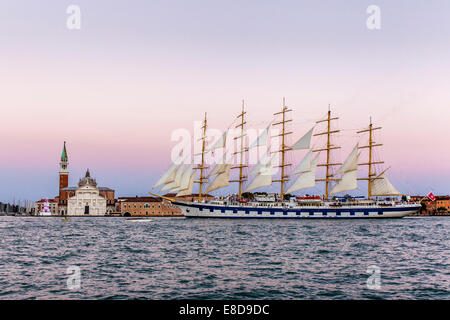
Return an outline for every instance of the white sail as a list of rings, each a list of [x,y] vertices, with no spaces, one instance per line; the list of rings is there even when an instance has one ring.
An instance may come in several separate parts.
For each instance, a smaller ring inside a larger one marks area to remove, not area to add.
[[[215,178],[208,187],[206,192],[208,193],[215,190],[225,187],[229,185],[229,178],[231,166],[230,164],[224,164],[224,171],[216,176]]]
[[[177,170],[174,181],[174,187],[170,190],[172,191],[176,191],[180,188],[182,181],[184,168],[184,164],[181,164],[179,168]]]
[[[214,175],[222,173],[226,170],[226,167],[229,162],[230,159],[227,159],[228,155],[229,156],[228,152],[225,152],[223,156],[222,161],[221,163],[216,163],[211,171],[208,175],[208,177],[212,177]]]
[[[220,148],[225,148],[226,145],[226,141],[228,130],[223,133],[223,135],[209,148],[209,152],[210,151]]]
[[[187,188],[180,191],[176,194],[176,197],[184,196],[193,194],[192,193],[193,187],[193,183],[195,176],[195,172],[193,172],[190,177],[188,186]]]
[[[168,183],[174,180],[175,176],[175,170],[177,165],[174,162],[169,168],[156,183],[152,188],[155,188],[167,183]]]
[[[272,184],[272,175],[259,175],[254,178],[254,179],[247,187],[244,192],[248,192],[255,189],[265,186],[268,186]]]
[[[192,163],[185,171],[182,176],[180,185],[178,189],[176,190],[181,191],[187,189],[189,186],[190,178],[193,172],[193,168],[194,166]],[[174,189],[173,191],[175,191]]]
[[[164,191],[169,190],[175,186],[173,181],[171,182],[170,182],[162,187],[161,190],[162,191]]]
[[[269,151],[266,151],[266,152],[256,165],[252,168],[252,170],[249,174],[249,175],[253,175],[258,174],[262,167],[266,165],[269,161],[269,154],[268,156]]]
[[[384,173],[383,173],[371,182],[371,195],[374,196],[388,196],[401,195],[401,194],[390,182],[387,178]]]
[[[304,172],[310,171],[311,167],[311,163],[312,151],[311,149],[305,156],[303,159],[297,166],[294,170],[292,174],[294,175],[297,174]]]
[[[215,175],[219,174],[223,172],[223,168],[224,164],[218,163],[216,164],[215,164],[213,168],[209,174],[206,176],[209,178]]]
[[[338,169],[337,174],[344,173],[350,171],[357,170],[358,164],[358,156],[359,158],[358,149],[358,144],[356,144],[356,145],[347,158],[344,162],[342,166]]]
[[[209,174],[207,176],[208,178],[218,174],[222,173],[225,169],[226,164],[222,163],[216,163],[213,168]]]
[[[335,194],[340,192],[352,190],[357,189],[357,170],[353,170],[345,172],[339,181],[332,189],[330,193],[331,194]]]
[[[217,171],[217,174],[221,174],[225,172],[230,166],[231,168],[231,164],[229,164],[223,163],[225,164],[221,164]]]
[[[296,191],[308,188],[312,188],[315,187],[316,172],[317,162],[318,164],[318,159],[319,153],[313,160],[311,163],[311,167],[309,171],[303,172],[297,179],[288,189],[285,193],[290,193]]]
[[[184,166],[183,164],[179,164],[172,174],[174,177],[174,179],[170,182],[166,182],[166,183],[161,189],[161,191],[170,190],[178,187],[181,183],[182,174],[183,172]]]
[[[226,169],[228,165],[229,164],[216,164],[213,169],[208,175],[208,177],[212,177],[214,175],[220,174],[224,172]]]
[[[258,147],[259,146],[263,146],[267,144],[267,138],[268,134],[271,124],[269,124],[269,126],[265,129],[264,130],[258,137],[249,147],[250,148]]]
[[[312,135],[314,128],[315,127],[313,127],[291,147],[293,151],[294,150],[309,149]]]
[[[207,176],[208,178],[218,173],[217,172],[217,171],[220,165],[221,164],[216,163],[213,168]]]
[[[357,189],[357,174],[358,162],[360,154],[358,152],[358,144],[357,144],[337,172],[338,173],[343,173],[343,174],[337,184],[331,190],[330,194],[334,194],[346,191]]]
[[[247,187],[244,192],[246,192],[262,187],[271,185],[272,183],[273,164],[274,156],[273,156],[270,161],[266,164],[261,166],[261,167],[258,172],[258,174],[253,180]]]

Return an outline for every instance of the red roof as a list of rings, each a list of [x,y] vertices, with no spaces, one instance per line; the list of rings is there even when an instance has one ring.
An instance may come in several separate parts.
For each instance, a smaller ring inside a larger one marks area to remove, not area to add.
[[[37,203],[42,203],[46,202],[46,199],[41,199],[41,200],[34,202]],[[57,200],[53,199],[48,199],[48,202],[52,203],[53,202],[58,202]]]
[[[162,200],[161,198],[151,197],[139,197],[135,196],[137,197],[119,197],[118,200],[122,202],[161,202]]]
[[[322,198],[319,196],[300,196],[298,197],[297,198],[297,199],[302,200],[319,200]]]

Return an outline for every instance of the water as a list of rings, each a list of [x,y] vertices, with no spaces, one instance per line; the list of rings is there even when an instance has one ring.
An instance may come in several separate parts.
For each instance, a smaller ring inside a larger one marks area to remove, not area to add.
[[[450,217],[414,217],[395,220],[358,220],[354,221],[306,220],[229,220],[170,218],[154,218],[152,222],[131,222],[121,218],[73,218],[67,223],[58,218],[36,218],[0,217],[1,250],[0,255],[0,299],[244,299],[450,299],[449,237]],[[70,266],[80,266],[81,288],[68,289],[66,269]],[[370,286],[368,267],[373,265],[379,268],[381,281],[379,289]]]

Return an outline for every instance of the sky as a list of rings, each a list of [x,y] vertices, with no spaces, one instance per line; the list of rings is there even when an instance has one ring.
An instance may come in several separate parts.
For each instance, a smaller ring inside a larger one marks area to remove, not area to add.
[[[192,132],[194,125],[207,111],[209,127],[224,130],[235,119],[245,98],[249,128],[264,128],[281,107],[283,96],[292,110],[292,139],[299,137],[327,113],[328,104],[339,120],[341,150],[338,155],[342,161],[355,144],[355,130],[366,128],[371,116],[374,124],[384,128],[377,133],[377,141],[385,145],[378,151],[385,162],[391,182],[402,192],[413,194],[450,194],[450,131],[448,123],[450,118],[450,2],[446,0],[422,1],[402,0],[299,1],[229,0],[153,1],[19,0],[0,0],[0,202],[21,199],[36,200],[57,195],[59,163],[63,142],[67,141],[70,174],[69,183],[74,187],[88,167],[99,184],[116,190],[116,196],[145,195],[168,166],[175,142],[170,139],[174,131],[183,128]],[[67,28],[68,5],[77,5],[81,11],[80,29],[71,30]],[[370,15],[366,11],[370,4],[380,7],[380,29],[370,30],[365,23]]]

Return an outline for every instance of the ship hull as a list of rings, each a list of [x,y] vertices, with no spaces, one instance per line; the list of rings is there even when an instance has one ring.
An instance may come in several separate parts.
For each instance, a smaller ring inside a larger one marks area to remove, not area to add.
[[[246,206],[222,205],[202,203],[175,201],[173,204],[179,207],[182,211],[185,217],[192,218],[234,218],[257,219],[365,219],[388,218],[399,218],[416,213],[420,208],[420,204],[410,204],[390,206],[389,207],[381,206],[343,206],[339,207],[323,206],[272,207],[262,206]]]

